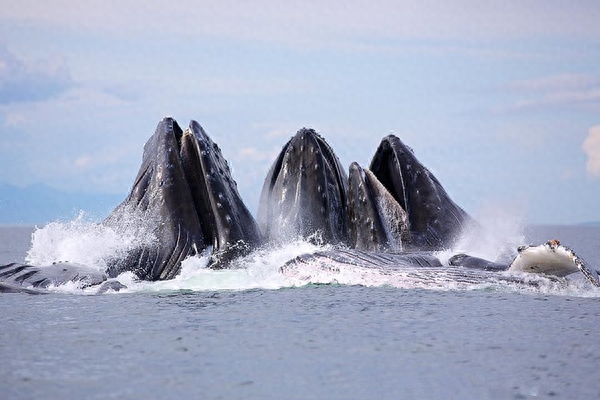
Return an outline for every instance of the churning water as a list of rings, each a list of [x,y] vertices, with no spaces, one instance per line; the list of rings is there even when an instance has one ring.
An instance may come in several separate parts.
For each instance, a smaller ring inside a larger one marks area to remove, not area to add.
[[[540,278],[534,286],[510,285],[494,280],[478,285],[460,285],[442,280],[427,287],[407,274],[347,267],[311,270],[295,275],[282,275],[278,268],[296,255],[324,249],[300,240],[281,247],[261,249],[238,261],[232,270],[206,270],[206,257],[198,256],[185,261],[181,275],[168,282],[137,282],[130,274],[118,277],[129,288],[123,292],[95,296],[74,286],[58,288],[51,295],[0,294],[0,352],[0,398],[181,398],[322,399],[557,398],[600,398],[600,342],[597,335],[600,318],[600,292],[575,275],[567,285]],[[119,233],[80,218],[66,223],[53,223],[41,228],[0,227],[0,264],[20,260],[39,265],[58,260],[77,262],[103,269],[106,257],[123,252],[140,241],[152,240],[137,223]],[[505,260],[519,244],[538,244],[555,237],[571,247],[593,267],[600,269],[600,227],[582,226],[522,228],[504,218],[491,224],[486,234],[466,235],[452,252],[438,254],[442,261],[458,251],[494,260]]]

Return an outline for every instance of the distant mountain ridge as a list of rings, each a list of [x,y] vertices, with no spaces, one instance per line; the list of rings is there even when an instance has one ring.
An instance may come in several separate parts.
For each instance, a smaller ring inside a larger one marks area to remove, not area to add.
[[[104,218],[117,205],[124,199],[126,195],[106,194],[91,194],[61,191],[40,183],[22,187],[6,183],[0,183],[0,224],[5,225],[38,225],[57,220],[72,220],[81,210],[94,218]]]
[[[124,200],[127,194],[93,194],[62,191],[41,183],[34,184],[23,187],[0,182],[0,225],[40,225],[57,220],[67,221],[74,219],[82,210],[92,218],[102,219],[108,215],[114,208]],[[574,224],[580,226],[600,226],[600,221],[588,221]]]

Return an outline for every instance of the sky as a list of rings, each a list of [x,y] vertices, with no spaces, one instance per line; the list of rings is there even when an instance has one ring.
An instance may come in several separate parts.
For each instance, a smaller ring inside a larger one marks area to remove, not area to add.
[[[418,158],[435,174],[455,201],[474,216],[498,210],[537,224],[569,224],[600,220],[600,1],[430,1],[252,1],[58,1],[19,0],[0,6],[0,182],[21,186],[42,183],[63,191],[127,195],[140,165],[143,146],[163,117],[172,115],[184,129],[191,119],[197,120],[220,147],[231,164],[241,195],[254,214],[265,175],[282,146],[299,128],[315,128],[331,144],[345,167],[353,161],[367,167],[382,137],[394,133],[413,149]]]

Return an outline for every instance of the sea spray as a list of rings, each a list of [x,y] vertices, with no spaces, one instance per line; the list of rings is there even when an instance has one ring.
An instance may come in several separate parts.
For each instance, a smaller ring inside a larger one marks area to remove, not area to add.
[[[599,295],[598,291],[592,291],[585,281],[574,279],[568,285],[566,280],[550,279],[533,274],[483,273],[476,271],[461,271],[444,266],[440,268],[370,268],[332,261],[300,265],[294,274],[281,273],[281,266],[303,254],[334,250],[334,246],[319,244],[317,238],[298,239],[285,243],[266,245],[233,261],[228,269],[218,271],[208,268],[211,251],[210,247],[197,256],[190,257],[183,262],[181,272],[175,279],[155,282],[141,281],[131,272],[122,273],[116,278],[128,288],[120,293],[161,293],[230,290],[275,289],[313,284],[331,284],[373,286],[389,286],[403,289],[456,290],[496,290],[514,292],[526,292],[595,297]],[[54,222],[36,230],[32,236],[32,245],[25,260],[30,264],[43,265],[62,260],[93,266],[101,270],[106,268],[106,261],[123,254],[139,245],[155,243],[151,223],[134,214],[117,229],[87,219],[86,214],[80,214],[75,220],[67,222]],[[478,229],[467,230],[457,243],[454,249],[436,254],[443,262],[458,252],[464,252],[496,261],[505,259],[515,253],[517,246],[525,243],[520,221],[495,209],[477,216],[479,224]],[[74,285],[65,285],[51,290],[70,293],[93,294],[93,289],[81,289]]]
[[[32,235],[31,246],[24,261],[33,265],[46,265],[59,261],[65,261],[82,264],[102,270],[106,269],[108,260],[117,257],[124,257],[128,251],[136,247],[155,243],[157,239],[154,235],[149,222],[145,220],[139,215],[132,213],[118,227],[109,227],[104,224],[90,220],[85,213],[81,212],[74,220],[67,222],[55,221],[35,230]]]
[[[199,255],[190,257],[183,262],[181,273],[172,280],[151,282],[138,280],[130,273],[121,274],[117,279],[127,286],[129,292],[158,292],[191,291],[235,290],[264,289],[276,289],[307,284],[285,276],[280,273],[279,269],[285,262],[300,255],[324,249],[329,249],[329,246],[318,246],[306,240],[298,239],[298,240],[275,246],[266,246],[259,248],[247,255],[234,260],[228,269],[221,269],[215,270],[207,268],[210,257],[210,249]]]
[[[523,223],[521,219],[512,214],[505,212],[503,208],[494,206],[482,209],[475,217],[476,222],[466,228],[452,248],[435,253],[445,265],[449,258],[456,254],[462,253],[496,262],[505,262],[508,264],[517,253],[517,247],[526,243]]]

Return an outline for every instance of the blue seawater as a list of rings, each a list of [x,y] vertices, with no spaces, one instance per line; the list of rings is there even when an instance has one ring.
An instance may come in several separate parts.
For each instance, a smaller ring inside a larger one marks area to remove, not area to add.
[[[187,264],[181,279],[165,283],[142,283],[131,280],[127,292],[93,295],[76,288],[63,288],[50,295],[0,294],[0,399],[107,399],[199,398],[204,399],[583,399],[600,399],[600,341],[597,336],[600,318],[600,291],[582,283],[562,290],[551,285],[529,288],[488,285],[473,287],[410,287],[392,277],[383,277],[353,271],[344,279],[322,276],[314,282],[297,281],[277,274],[277,264],[297,253],[311,250],[310,244],[296,244],[290,248],[256,253],[235,271],[206,271],[201,258]],[[84,222],[49,225],[34,232],[34,228],[0,227],[0,262],[23,261],[42,263],[46,258],[69,257],[74,261],[95,261],[118,240]],[[600,270],[600,227],[586,226],[545,227],[527,228],[514,239],[536,244],[556,237],[573,248],[593,266]]]

